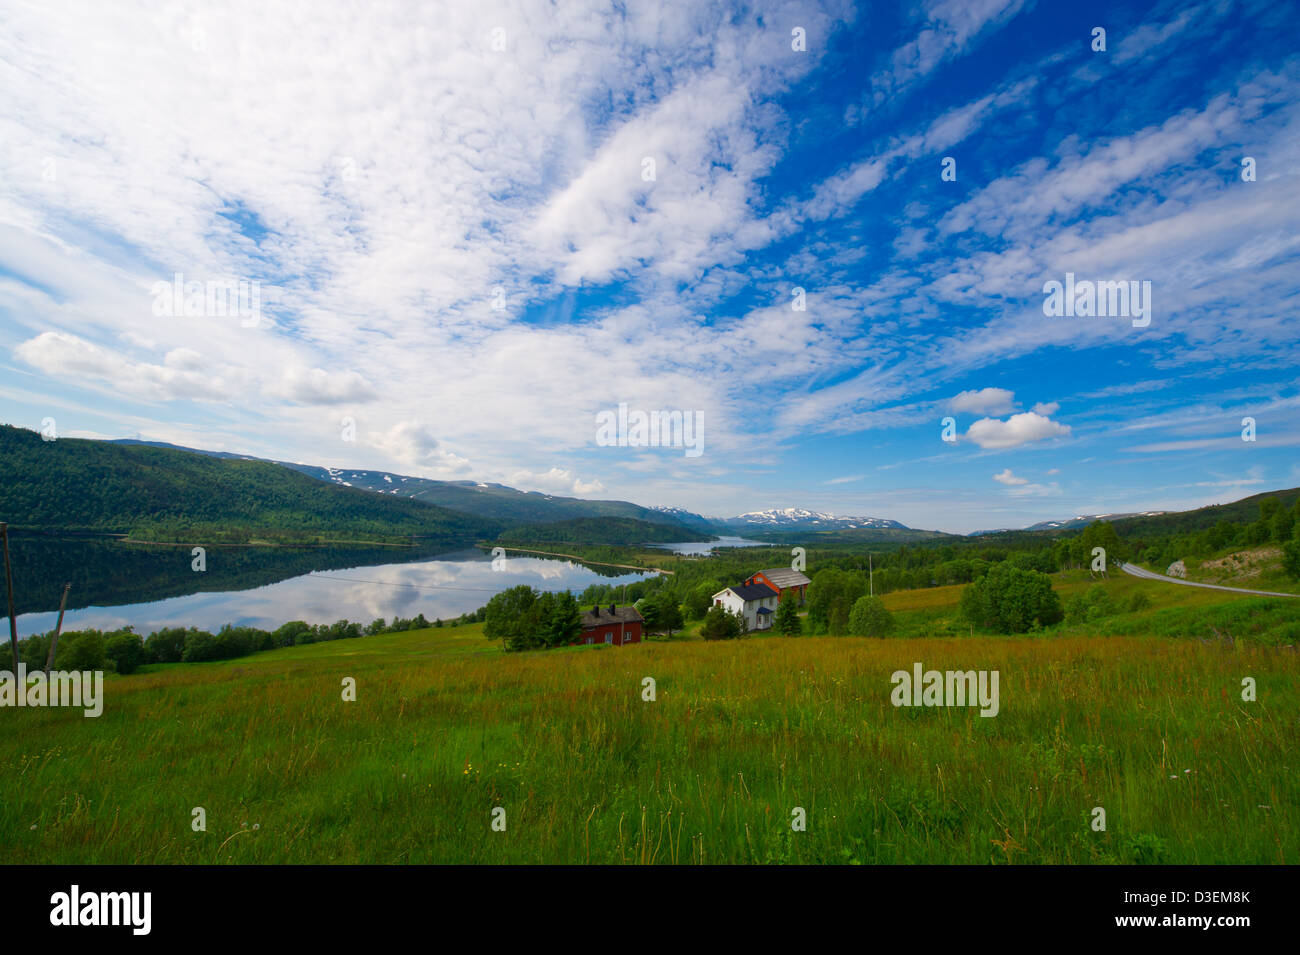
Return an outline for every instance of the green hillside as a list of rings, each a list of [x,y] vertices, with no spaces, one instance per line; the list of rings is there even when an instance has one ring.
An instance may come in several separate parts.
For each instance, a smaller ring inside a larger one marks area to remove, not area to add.
[[[272,537],[282,540],[311,540],[320,538],[466,540],[498,533],[501,525],[489,519],[462,514],[426,503],[322,483],[296,471],[269,462],[224,458],[172,449],[67,438],[45,442],[37,432],[0,425],[0,518],[19,528],[123,533],[142,540],[188,541],[210,539],[233,541]]]
[[[498,536],[498,542],[515,544],[534,543],[610,544],[633,546],[644,543],[670,543],[696,540],[701,536],[699,532],[674,524],[651,522],[622,517],[589,517],[513,528]]]

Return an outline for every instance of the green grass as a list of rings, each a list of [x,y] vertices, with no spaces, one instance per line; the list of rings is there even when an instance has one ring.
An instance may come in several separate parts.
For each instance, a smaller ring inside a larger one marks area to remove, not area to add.
[[[915,863],[1292,863],[1300,861],[1297,657],[1265,641],[1242,638],[1234,645],[1119,633],[1100,626],[1055,637],[756,638],[720,643],[689,639],[513,655],[500,653],[473,624],[283,649],[223,663],[167,666],[107,680],[104,715],[92,720],[68,710],[5,709],[0,755],[0,861],[7,863],[383,863],[700,862]],[[889,705],[890,674],[917,661],[936,669],[998,669],[1002,712],[987,719],[968,709],[898,708]],[[949,610],[934,590],[889,595],[905,631]],[[1166,631],[1161,614],[1184,612],[1181,593],[1131,621],[1134,632]],[[1242,702],[1239,688],[1245,675],[1258,681],[1258,703]],[[1107,810],[1107,831],[1094,833],[1089,824],[1095,806]],[[191,831],[191,809],[207,809],[207,832]],[[491,810],[506,808],[507,832],[491,831]],[[808,813],[807,832],[790,831],[795,806]],[[344,677],[357,680],[357,702],[340,699]],[[641,700],[642,678],[657,680],[657,701]],[[1217,613],[1237,614],[1220,594]]]

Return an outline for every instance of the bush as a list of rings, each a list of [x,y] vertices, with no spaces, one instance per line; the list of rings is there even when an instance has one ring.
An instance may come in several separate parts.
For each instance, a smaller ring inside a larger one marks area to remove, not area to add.
[[[118,673],[127,674],[135,672],[146,660],[146,650],[142,637],[130,631],[120,631],[109,636],[105,642],[105,652],[108,659],[112,661]]]
[[[1144,591],[1138,591],[1131,594],[1125,604],[1125,610],[1128,612],[1139,612],[1146,609],[1150,606],[1150,599]]]
[[[894,619],[879,597],[865,596],[858,599],[853,605],[849,620],[849,631],[853,636],[872,637],[885,637],[894,627]]]
[[[1060,622],[1064,616],[1059,597],[1052,588],[1050,578],[1042,572],[1017,568],[1004,563],[993,565],[984,577],[971,583],[963,591],[960,602],[961,614],[973,625],[1000,632],[1017,633],[1029,631],[1034,625],[1045,626]]]

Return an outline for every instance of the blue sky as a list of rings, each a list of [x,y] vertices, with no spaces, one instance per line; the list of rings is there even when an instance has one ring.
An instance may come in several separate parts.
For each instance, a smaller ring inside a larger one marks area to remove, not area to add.
[[[51,417],[60,436],[137,437],[278,458],[691,508],[712,515],[796,505],[959,532],[1092,513],[1191,507],[1300,483],[1296,329],[1300,282],[1300,16],[1292,4],[1244,3],[1074,5],[1008,0],[909,4],[494,4],[364,9],[342,4],[232,5],[229,15],[181,5],[9,4],[0,23],[0,420],[35,428]],[[617,406],[701,414],[704,452],[597,444],[596,417]],[[1044,284],[1077,280],[1150,283],[1149,325],[1124,315],[1046,316]],[[183,280],[259,283],[257,322],[223,314],[157,315],[155,284]],[[1255,419],[1256,440],[1242,441],[1244,417]]]

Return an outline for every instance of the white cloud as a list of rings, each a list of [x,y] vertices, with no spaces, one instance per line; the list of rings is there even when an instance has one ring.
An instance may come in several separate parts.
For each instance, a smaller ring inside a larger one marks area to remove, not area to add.
[[[992,418],[984,418],[972,423],[965,436],[984,449],[1004,449],[1069,435],[1071,428],[1032,411],[1013,415],[1005,421]]]
[[[553,467],[546,472],[538,473],[521,470],[510,476],[507,483],[524,490],[532,490],[558,494],[582,496],[602,492],[605,488],[599,480],[585,481],[568,469]]]
[[[1025,485],[1029,484],[1028,479],[1014,475],[1011,470],[1008,468],[997,474],[993,475],[993,479],[1002,484],[1010,486],[1019,485]]]
[[[998,415],[1007,414],[1015,409],[1014,393],[1006,389],[990,387],[977,390],[963,391],[951,399],[949,403],[951,410],[961,413]]]

